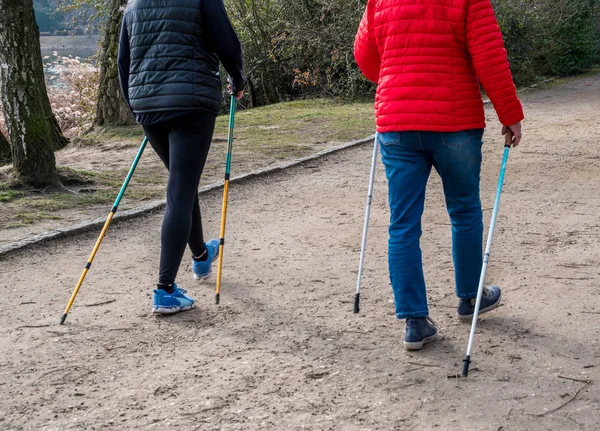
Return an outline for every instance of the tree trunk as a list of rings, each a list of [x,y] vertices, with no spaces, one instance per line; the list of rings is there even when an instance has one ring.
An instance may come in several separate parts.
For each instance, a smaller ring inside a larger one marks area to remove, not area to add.
[[[122,22],[124,8],[128,0],[111,0],[111,8],[109,17],[106,24],[104,41],[102,46],[100,80],[98,98],[97,111],[94,124],[98,126],[111,126],[130,125],[135,124],[135,120],[121,93],[118,75],[117,58],[121,24]]]
[[[37,186],[56,183],[56,171],[54,151],[67,145],[68,141],[63,135],[51,109],[45,83],[39,39],[39,31],[35,20],[32,0],[0,0],[0,85],[0,90],[6,123],[11,145],[13,165],[18,178],[25,183]]]
[[[6,164],[10,163],[12,158],[10,145],[3,133],[0,130],[0,166]]]

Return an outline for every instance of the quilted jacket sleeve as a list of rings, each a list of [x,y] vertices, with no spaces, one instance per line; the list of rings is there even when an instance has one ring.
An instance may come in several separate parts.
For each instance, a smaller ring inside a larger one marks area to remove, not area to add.
[[[377,84],[379,79],[381,60],[372,29],[373,15],[370,1],[366,8],[355,39],[354,48],[354,52],[355,58],[359,67],[367,79]]]
[[[508,126],[523,120],[524,116],[521,104],[517,96],[501,32],[492,7],[490,0],[470,0],[467,12],[466,32],[468,48],[477,74],[498,115],[501,123]]]

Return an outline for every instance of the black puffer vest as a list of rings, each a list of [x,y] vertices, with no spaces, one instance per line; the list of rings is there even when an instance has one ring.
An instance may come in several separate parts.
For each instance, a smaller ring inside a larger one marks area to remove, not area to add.
[[[202,0],[132,0],[126,9],[124,20],[129,35],[131,60],[129,82],[129,97],[132,110],[136,113],[200,109],[215,113],[219,111],[221,103],[221,87],[218,58],[210,49],[203,30],[200,8]]]

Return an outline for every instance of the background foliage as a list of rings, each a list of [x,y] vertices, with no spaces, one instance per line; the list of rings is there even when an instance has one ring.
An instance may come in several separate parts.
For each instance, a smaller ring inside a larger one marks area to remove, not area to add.
[[[45,64],[46,69],[50,67],[60,71],[58,75],[50,75],[47,86],[49,98],[52,108],[62,130],[68,137],[78,132],[89,129],[94,119],[98,97],[99,69],[90,62],[83,61],[78,57],[66,57],[53,54],[50,61]],[[61,80],[59,85],[53,85],[53,81]]]
[[[294,98],[314,95],[356,97],[370,92],[373,87],[363,79],[353,59],[353,40],[365,6],[361,2],[344,0],[226,0],[226,6],[242,41],[247,74],[253,79],[256,86],[259,104],[271,103]]]
[[[98,34],[103,14],[98,11],[104,11],[107,0],[34,0],[35,17],[41,34],[47,33],[54,35],[91,34]]]
[[[580,73],[600,63],[600,1],[596,0],[492,0],[502,30],[517,84],[529,84],[545,76],[566,76]]]
[[[243,43],[247,70],[256,83],[259,103],[270,103],[293,98],[317,95],[353,98],[371,95],[374,87],[362,78],[352,56],[354,36],[366,2],[353,0],[226,0],[226,4]],[[517,84],[526,85],[548,76],[564,76],[580,73],[600,62],[600,0],[492,0],[503,32]]]

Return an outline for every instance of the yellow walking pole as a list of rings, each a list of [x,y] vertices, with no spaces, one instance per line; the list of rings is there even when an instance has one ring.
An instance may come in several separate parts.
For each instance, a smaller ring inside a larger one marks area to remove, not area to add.
[[[105,223],[85,267],[61,319],[60,324],[63,325],[87,274],[90,268],[100,246],[107,232],[113,218],[117,210],[121,200],[128,186],[131,179],[148,141],[147,137],[145,137],[137,154],[126,178]]]
[[[218,261],[218,267],[216,289],[216,304],[218,305],[220,301],[221,282],[223,259],[223,254],[225,239],[226,215],[228,198],[230,174],[233,137],[234,124],[237,101],[235,95],[232,95],[231,100],[229,125],[228,138],[228,144],[226,164],[225,174],[224,189],[220,235],[220,245]]]

